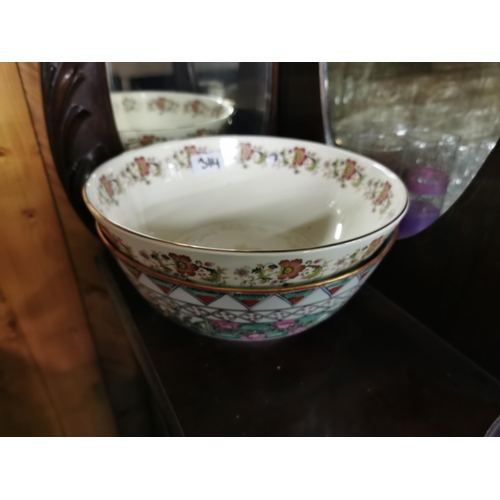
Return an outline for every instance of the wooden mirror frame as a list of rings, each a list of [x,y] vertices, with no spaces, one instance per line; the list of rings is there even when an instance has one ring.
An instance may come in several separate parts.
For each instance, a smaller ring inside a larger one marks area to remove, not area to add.
[[[93,170],[103,162],[121,153],[123,150],[114,121],[109,94],[105,63],[99,62],[50,62],[41,64],[41,82],[44,101],[45,118],[51,150],[58,174],[70,202],[81,219],[90,230],[95,233],[94,220],[84,203],[81,194],[81,189]]]

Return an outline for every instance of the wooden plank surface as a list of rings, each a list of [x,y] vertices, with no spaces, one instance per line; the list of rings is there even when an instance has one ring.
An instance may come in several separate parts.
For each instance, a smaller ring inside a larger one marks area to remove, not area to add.
[[[0,407],[5,414],[8,403],[5,396],[6,386],[12,386],[14,397],[24,397],[27,403],[19,406],[20,417],[35,422],[39,415],[28,415],[24,413],[42,407],[41,416],[45,422],[42,429],[32,429],[33,434],[84,436],[107,436],[116,434],[115,422],[105,392],[81,299],[29,114],[17,65],[13,63],[0,63],[0,232],[3,236],[0,252],[0,288],[2,292],[1,353],[2,386]],[[22,425],[14,428],[7,421],[0,421],[0,434],[22,432]],[[30,429],[23,429],[27,435]]]
[[[44,117],[39,63],[26,62],[18,65],[33,124],[59,217],[67,244],[88,319],[112,406],[120,433],[124,435],[147,435],[151,429],[151,417],[148,410],[148,402],[141,371],[125,334],[115,306],[109,296],[101,275],[94,260],[95,256],[101,247],[99,240],[89,232],[80,220],[70,204],[59,179],[52,157]]]
[[[31,352],[29,345],[18,325],[15,314],[2,291],[0,291],[0,436],[51,436],[63,434],[63,429],[54,408],[48,392]]]

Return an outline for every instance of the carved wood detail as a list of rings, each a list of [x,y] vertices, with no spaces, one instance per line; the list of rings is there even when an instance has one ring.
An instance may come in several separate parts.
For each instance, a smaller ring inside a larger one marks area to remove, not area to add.
[[[46,125],[52,153],[58,174],[69,200],[81,219],[91,231],[95,233],[94,220],[85,206],[81,194],[81,189],[93,170],[105,161],[121,153],[123,149],[114,122],[106,76],[105,64],[96,62],[50,62],[41,64],[41,75]]]

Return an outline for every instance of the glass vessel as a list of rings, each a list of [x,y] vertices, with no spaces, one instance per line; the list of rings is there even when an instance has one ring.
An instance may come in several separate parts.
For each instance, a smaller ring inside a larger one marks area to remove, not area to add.
[[[410,200],[409,209],[400,226],[399,238],[405,238],[420,232],[437,220],[442,210],[447,192],[451,174],[454,169],[456,155],[460,142],[460,137],[440,134],[427,129],[421,130],[415,129],[407,134],[405,150],[403,157],[403,163],[400,173],[408,189]]]

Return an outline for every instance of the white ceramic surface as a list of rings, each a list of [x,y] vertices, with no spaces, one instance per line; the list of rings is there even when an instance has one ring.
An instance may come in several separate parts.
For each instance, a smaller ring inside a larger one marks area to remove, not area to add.
[[[133,91],[129,92],[111,92],[111,101],[116,125],[122,142],[126,150],[147,146],[156,143],[195,137],[215,135],[222,133],[235,109],[230,102],[221,98],[197,94],[159,91]]]
[[[84,197],[88,206],[116,248],[140,263],[163,274],[206,284],[241,287],[254,286],[262,287],[304,283],[334,276],[360,265],[374,253],[398,225],[407,208],[407,192],[401,180],[388,169],[368,159],[341,149],[304,141],[256,136],[227,136],[166,143],[123,154],[100,166],[92,175],[84,189]]]

